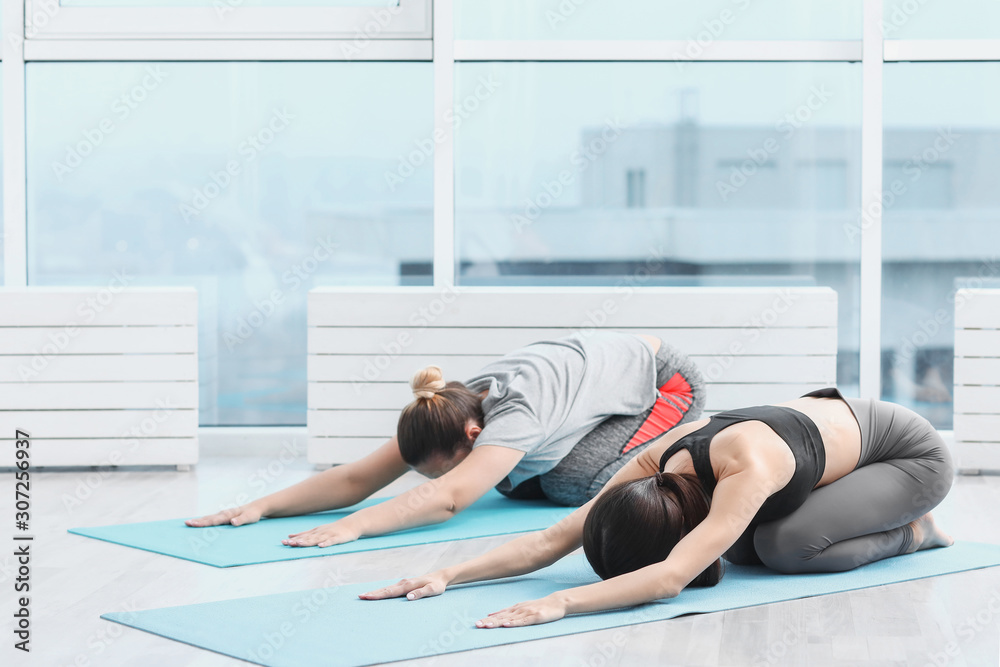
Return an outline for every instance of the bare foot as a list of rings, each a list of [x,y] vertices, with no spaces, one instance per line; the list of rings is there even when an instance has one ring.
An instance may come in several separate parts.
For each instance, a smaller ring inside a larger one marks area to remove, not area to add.
[[[947,547],[954,544],[954,540],[937,526],[931,513],[927,513],[909,524],[913,531],[913,544],[908,552],[911,553],[916,551],[939,547]]]

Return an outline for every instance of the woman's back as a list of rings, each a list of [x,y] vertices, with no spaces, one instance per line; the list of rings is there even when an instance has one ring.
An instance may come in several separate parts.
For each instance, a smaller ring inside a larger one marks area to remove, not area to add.
[[[840,398],[803,397],[775,405],[795,410],[812,420],[820,434],[825,455],[825,465],[816,488],[826,485],[850,473],[858,464],[861,448],[861,434],[859,425],[850,407]],[[749,460],[744,449],[777,448],[795,446],[786,442],[767,425],[755,420],[748,420],[734,423],[717,432],[712,439],[710,447],[712,465],[715,470],[725,469],[724,475],[739,471],[739,462]],[[647,450],[647,461],[659,463],[661,456],[677,442],[689,436],[696,437],[697,432],[710,423],[710,419],[703,419],[675,428]],[[691,467],[691,456],[686,449],[676,448],[669,460],[662,463],[673,468],[679,464],[687,470]],[[795,465],[785,457],[780,465]]]

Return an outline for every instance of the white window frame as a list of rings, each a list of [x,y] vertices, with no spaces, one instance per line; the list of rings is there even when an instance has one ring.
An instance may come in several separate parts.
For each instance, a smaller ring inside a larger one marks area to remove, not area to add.
[[[210,39],[350,39],[358,37],[374,40],[431,38],[431,0],[398,0],[398,5],[392,7],[387,0],[384,6],[340,7],[244,7],[239,0],[217,0],[209,7],[94,7],[62,6],[55,0],[25,0],[25,30],[29,39],[42,40],[73,39],[187,39],[191,38]]]

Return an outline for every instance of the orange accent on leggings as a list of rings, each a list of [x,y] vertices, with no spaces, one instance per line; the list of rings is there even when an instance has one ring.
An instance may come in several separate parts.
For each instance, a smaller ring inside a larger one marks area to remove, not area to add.
[[[647,418],[623,449],[622,454],[661,435],[675,426],[683,419],[684,415],[693,403],[693,392],[689,384],[680,373],[675,373],[668,381],[659,388],[660,396],[658,396],[651,412]]]

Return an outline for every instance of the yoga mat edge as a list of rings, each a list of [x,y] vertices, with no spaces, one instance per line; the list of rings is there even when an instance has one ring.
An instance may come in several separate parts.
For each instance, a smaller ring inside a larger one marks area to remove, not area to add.
[[[105,614],[102,618],[240,659],[274,667],[298,664],[318,651],[331,656],[327,664],[355,667],[646,623],[694,613],[708,613],[881,586],[1000,565],[1000,546],[961,542],[955,546],[889,559],[844,573],[809,575],[782,575],[759,568],[731,566],[723,581],[714,588],[688,589],[676,598],[623,610],[571,616],[554,623],[522,628],[483,630],[472,627],[474,620],[511,604],[596,580],[582,556],[572,556],[540,572],[508,580],[458,586],[440,596],[413,602],[394,600],[375,602],[358,600],[355,594],[379,587],[382,581],[142,611]],[[274,635],[279,618],[292,619],[298,603],[310,596],[324,601],[315,617],[300,622],[277,650],[259,638]],[[372,642],[373,633],[378,628],[392,628],[394,642]],[[241,637],[227,637],[222,621],[240,628]],[[428,643],[427,637],[448,637],[448,642]]]

